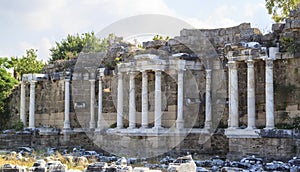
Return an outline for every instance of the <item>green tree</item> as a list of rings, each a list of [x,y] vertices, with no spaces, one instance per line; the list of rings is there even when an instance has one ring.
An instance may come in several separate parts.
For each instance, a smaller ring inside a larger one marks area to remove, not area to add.
[[[37,53],[36,55],[37,50],[31,49],[27,50],[26,51],[26,55],[25,55],[20,58],[16,57],[12,57],[11,60],[11,64],[14,71],[14,76],[17,80],[21,80],[21,78],[23,74],[32,73],[40,73],[43,68],[44,68],[45,64],[37,59]]]
[[[282,21],[286,18],[287,18],[291,10],[295,9],[300,2],[300,0],[265,0],[266,2],[266,7],[268,11],[268,13],[272,15],[272,19],[276,22],[278,22]]]
[[[50,49],[51,54],[50,63],[51,63],[57,60],[66,60],[71,59],[77,56],[81,51],[84,52],[98,52],[105,51],[108,45],[109,38],[106,38],[101,40],[95,36],[96,35],[92,32],[90,33],[84,33],[80,35],[79,34],[73,35],[68,35],[66,39],[64,39],[60,42],[56,42],[56,46]],[[112,33],[109,37],[113,37]]]
[[[12,75],[12,74],[8,72],[8,71],[11,66],[12,65],[10,60],[7,58],[0,58],[0,114],[1,114],[5,112],[5,104],[6,100],[10,94],[11,92],[18,82],[17,81]]]

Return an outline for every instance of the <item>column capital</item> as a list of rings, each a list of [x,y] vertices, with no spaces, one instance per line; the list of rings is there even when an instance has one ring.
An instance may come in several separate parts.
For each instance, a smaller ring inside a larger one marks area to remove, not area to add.
[[[232,60],[230,60],[230,62],[229,60],[227,64],[229,69],[237,69],[237,65],[236,61]]]
[[[131,75],[135,75],[139,73],[138,71],[128,71],[127,73]]]
[[[273,67],[273,59],[271,58],[265,58],[266,66],[267,67]]]
[[[103,66],[102,68],[98,68],[97,70],[99,73],[99,79],[104,76],[104,74],[105,68]]]
[[[154,70],[155,74],[156,75],[162,76],[161,75],[162,70],[157,69],[159,70]]]
[[[251,58],[250,58],[245,61],[247,64],[248,69],[250,67],[254,67],[254,65],[255,61]]]
[[[88,78],[93,79],[97,78],[96,77],[96,74],[95,76],[97,68],[93,67],[85,67],[85,68],[88,72],[90,77]]]
[[[34,80],[30,80],[29,82],[30,84],[34,84],[38,81]]]
[[[123,76],[123,72],[119,71],[118,71],[117,75],[119,76],[117,77],[122,77]]]

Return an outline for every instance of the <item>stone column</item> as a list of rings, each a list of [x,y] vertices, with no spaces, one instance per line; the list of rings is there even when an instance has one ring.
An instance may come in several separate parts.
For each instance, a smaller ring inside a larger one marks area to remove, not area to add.
[[[248,123],[247,127],[248,129],[252,129],[256,128],[255,123],[255,81],[254,66],[254,62],[251,56],[251,58],[246,61],[247,63],[247,109]]]
[[[23,81],[21,81],[21,90],[20,105],[20,119],[24,126],[24,128],[27,124],[26,123],[25,108],[26,101],[25,98],[26,100],[25,95],[25,88],[26,90],[25,86],[25,82]]]
[[[65,106],[64,113],[65,117],[64,121],[64,125],[63,129],[66,130],[70,130],[70,113],[69,115],[70,109],[70,80],[71,79],[67,78],[65,80]]]
[[[134,80],[136,72],[130,72],[129,75],[130,75],[129,78],[130,76],[129,85],[129,128],[132,129],[136,127],[136,113],[135,96],[135,80]]]
[[[183,110],[183,85],[184,79],[183,81],[184,77],[184,70],[180,69],[178,72],[178,87],[177,89],[178,93],[177,91],[178,96],[177,101],[177,113],[176,128],[179,129],[185,128],[184,127]]]
[[[90,118],[89,127],[90,129],[94,129],[95,127],[95,79],[91,79],[89,80],[90,82],[90,95],[91,93],[90,98]]]
[[[36,82],[35,80],[31,80],[30,83],[30,98],[29,113],[29,128],[35,128],[35,88]]]
[[[118,85],[117,102],[117,128],[119,129],[123,128],[123,76],[122,72],[119,71],[118,74]]]
[[[103,92],[102,83],[102,76],[100,76],[99,79],[99,84],[98,88],[99,86],[98,97],[98,115],[97,126],[97,130],[99,130],[99,132],[102,128],[101,123],[102,125],[102,98],[103,94],[102,90]]]
[[[142,128],[148,128],[148,76],[147,71],[142,71]]]
[[[235,61],[231,60],[228,62],[229,82],[229,117],[230,119],[229,128],[237,128],[238,126],[239,117],[238,114],[238,80],[237,65]]]
[[[266,129],[273,129],[274,127],[274,98],[273,81],[273,59],[271,58],[266,58],[265,61],[266,65],[265,72],[265,83],[266,109]]]
[[[211,129],[212,125],[212,113],[211,96],[211,90],[212,70],[210,69],[206,69],[206,83],[205,106],[205,124],[204,128],[207,129]]]
[[[154,128],[158,129],[161,128],[161,119],[162,115],[161,108],[162,99],[161,94],[161,72],[160,70],[156,70],[155,73],[155,105],[154,114],[155,122],[154,120],[155,124],[154,122]]]
[[[102,77],[103,79],[104,75],[105,68],[98,68],[99,75],[98,96],[98,114],[97,127],[97,131],[101,131],[102,127],[103,129],[102,122],[102,110],[103,106],[102,102],[103,94]]]

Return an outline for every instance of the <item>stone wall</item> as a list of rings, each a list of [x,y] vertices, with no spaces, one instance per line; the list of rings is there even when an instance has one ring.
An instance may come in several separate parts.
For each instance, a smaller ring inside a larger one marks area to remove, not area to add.
[[[234,139],[229,139],[229,152],[227,155],[228,158],[237,160],[241,158],[246,156],[255,155],[259,157],[263,157],[264,159],[268,161],[277,160],[288,160],[292,158],[294,156],[299,156],[299,152],[297,151],[298,147],[298,142],[296,139],[288,138],[238,138]]]

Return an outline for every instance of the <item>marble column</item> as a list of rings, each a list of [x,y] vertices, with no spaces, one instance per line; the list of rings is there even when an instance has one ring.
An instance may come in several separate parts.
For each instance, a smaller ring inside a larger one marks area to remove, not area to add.
[[[247,109],[248,123],[247,127],[248,129],[252,129],[256,128],[255,123],[255,79],[254,66],[254,62],[251,58],[246,61],[247,63]]]
[[[162,110],[161,112],[162,104],[161,83],[161,72],[160,70],[156,70],[155,73],[155,101],[154,116],[155,120],[154,123],[154,128],[157,128],[155,129],[161,128],[161,124]]]
[[[235,61],[231,60],[228,62],[229,82],[229,117],[230,119],[229,128],[237,128],[238,126],[239,117],[238,112],[238,80],[237,65]]]
[[[147,71],[142,71],[142,128],[148,128],[148,76]]]
[[[35,89],[36,81],[32,80],[30,82],[30,101],[29,105],[30,103],[29,108],[29,128],[35,128]]]
[[[25,108],[26,101],[25,98],[26,100],[25,93],[25,88],[26,90],[25,86],[25,82],[23,81],[21,81],[21,90],[20,105],[20,119],[24,126],[24,128],[27,124],[26,123]]]
[[[183,110],[183,90],[184,74],[184,70],[179,70],[178,73],[178,81],[177,86],[178,84],[177,92],[178,96],[177,97],[177,114],[176,127],[177,129],[181,129],[184,128]]]
[[[90,82],[90,118],[89,127],[90,129],[94,129],[95,127],[95,79],[91,79],[89,80]]]
[[[117,128],[119,129],[123,128],[123,76],[122,72],[119,71],[118,74],[118,85],[117,89],[118,87],[117,98]]]
[[[102,125],[102,98],[103,94],[102,89],[103,91],[102,84],[102,76],[100,76],[99,79],[99,83],[98,88],[99,86],[98,97],[98,113],[97,128],[99,130],[103,129],[102,128],[101,123]]]
[[[71,79],[67,78],[65,80],[65,103],[64,116],[65,114],[64,121],[64,125],[63,129],[66,130],[70,130],[70,113],[69,115],[70,109],[70,80]]]
[[[266,58],[265,61],[266,65],[265,70],[265,85],[266,109],[266,129],[272,129],[275,127],[274,124],[274,97],[273,78],[273,59],[271,58]]]
[[[212,125],[212,113],[211,96],[211,90],[212,70],[210,69],[206,69],[206,84],[205,101],[205,124],[204,128],[207,129],[211,129]]]
[[[136,128],[136,113],[135,96],[135,80],[134,80],[136,72],[129,72],[129,79],[130,77],[129,82],[129,128],[131,129]]]

